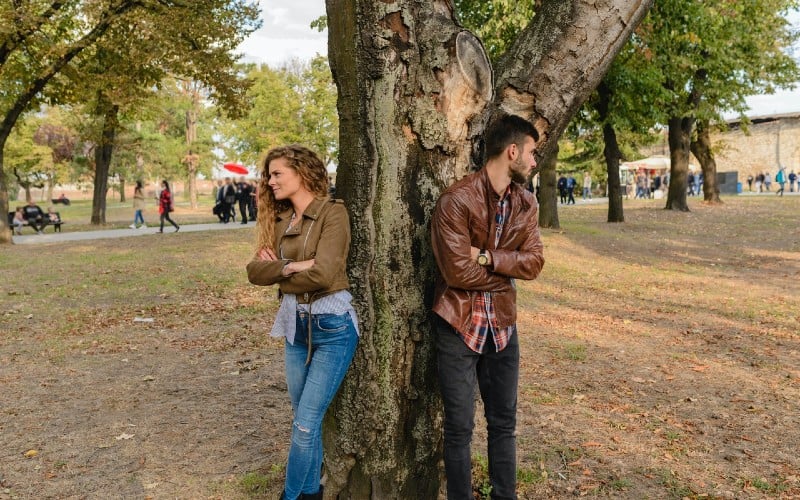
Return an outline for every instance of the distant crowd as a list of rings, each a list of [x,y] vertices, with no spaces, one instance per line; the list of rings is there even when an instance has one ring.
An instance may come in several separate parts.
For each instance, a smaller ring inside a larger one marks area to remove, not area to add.
[[[770,172],[761,171],[754,176],[751,174],[747,176],[748,190],[753,193],[755,183],[755,192],[760,193],[767,192],[771,192],[773,182]],[[789,192],[795,192],[795,186],[800,193],[800,182],[798,182],[798,176],[793,170],[787,175],[784,168],[780,168],[775,176],[775,183],[779,186],[775,192],[782,197],[787,183],[789,188]]]
[[[224,223],[235,222],[237,213],[236,208],[238,204],[240,220],[240,224],[247,224],[248,220],[255,221],[257,214],[257,193],[258,187],[255,181],[247,181],[244,177],[240,177],[238,182],[234,183],[232,178],[227,177],[223,180],[218,180],[215,195],[215,205],[212,212],[218,217],[220,223]]]

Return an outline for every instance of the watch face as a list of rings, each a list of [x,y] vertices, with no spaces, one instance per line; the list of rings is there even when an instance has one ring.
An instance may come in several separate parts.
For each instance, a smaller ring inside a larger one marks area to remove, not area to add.
[[[477,260],[478,264],[484,266],[488,264],[488,257],[484,254],[480,254]]]

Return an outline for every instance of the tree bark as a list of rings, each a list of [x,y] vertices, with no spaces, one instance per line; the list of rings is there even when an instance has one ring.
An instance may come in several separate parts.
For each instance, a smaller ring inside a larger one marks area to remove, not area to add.
[[[608,207],[607,222],[624,222],[624,215],[622,199],[623,192],[620,184],[619,165],[622,155],[620,151],[615,129],[610,119],[609,109],[612,89],[602,81],[597,90],[599,98],[595,107],[599,116],[599,120],[603,125],[604,155],[606,164],[608,183]]]
[[[697,139],[691,142],[690,147],[691,151],[700,163],[703,174],[703,184],[704,202],[711,204],[721,204],[723,203],[719,196],[720,192],[717,182],[717,170],[708,127],[708,122],[702,121],[697,123]]]
[[[189,152],[185,159],[187,166],[189,199],[192,209],[198,209],[197,192],[197,164],[199,160],[199,156],[193,153],[191,148],[197,137],[197,119],[199,103],[199,93],[193,90],[192,95],[192,108],[186,111],[186,141]]]
[[[670,158],[671,164],[669,185],[666,209],[671,210],[689,211],[687,199],[689,160],[691,137],[694,121],[694,117],[671,117],[668,122],[669,127],[668,134],[668,140],[670,148]]]
[[[339,93],[340,143],[337,195],[345,199],[351,216],[352,236],[349,265],[351,287],[363,334],[354,363],[325,421],[326,496],[365,499],[435,498],[442,493],[441,448],[441,410],[436,382],[433,335],[429,320],[436,269],[429,243],[429,219],[441,191],[481,162],[480,136],[491,118],[502,111],[529,118],[541,133],[539,159],[554,157],[558,137],[575,111],[601,79],[612,60],[653,1],[629,2],[622,0],[547,0],[502,61],[493,87],[491,66],[479,40],[456,24],[451,0],[373,2],[365,0],[327,0],[330,64]]]
[[[103,124],[101,140],[95,150],[95,173],[93,197],[91,220],[92,225],[106,224],[106,199],[108,188],[108,176],[113,150],[115,135],[119,124],[118,117],[119,106],[109,102],[101,96],[98,100],[98,111],[103,112]]]
[[[547,155],[540,160],[540,171],[539,222],[541,228],[560,229],[560,223],[558,211],[557,186],[557,175],[556,168],[557,164],[558,148],[549,148]]]

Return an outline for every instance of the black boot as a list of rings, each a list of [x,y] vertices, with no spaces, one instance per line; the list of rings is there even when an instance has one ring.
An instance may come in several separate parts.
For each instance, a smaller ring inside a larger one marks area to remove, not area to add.
[[[311,494],[301,494],[299,498],[299,500],[322,500],[323,498],[323,492],[324,488],[321,484],[319,490],[317,493]]]

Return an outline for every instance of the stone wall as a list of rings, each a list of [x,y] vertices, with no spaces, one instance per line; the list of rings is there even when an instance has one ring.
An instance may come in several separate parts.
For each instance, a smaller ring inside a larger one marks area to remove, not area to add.
[[[745,183],[748,175],[755,175],[760,172],[769,172],[774,180],[780,164],[786,168],[787,175],[790,171],[800,172],[800,114],[779,115],[754,119],[748,128],[748,134],[744,133],[738,122],[731,122],[729,131],[712,135],[718,171],[739,171],[739,181]]]

